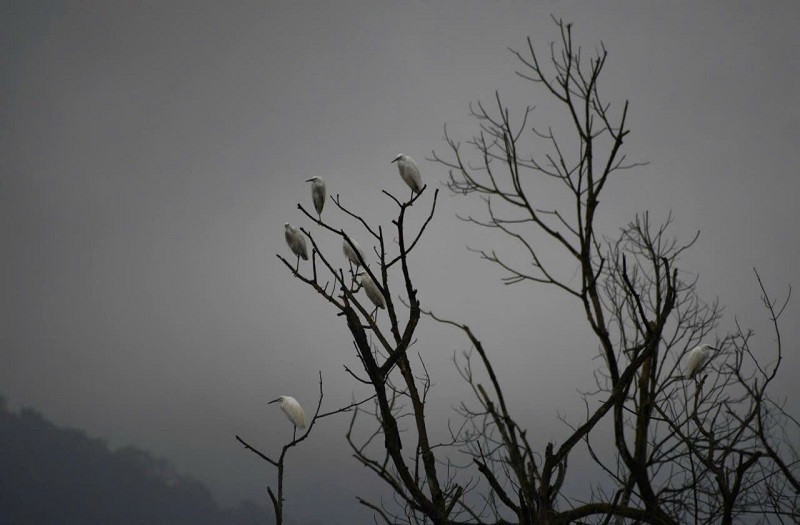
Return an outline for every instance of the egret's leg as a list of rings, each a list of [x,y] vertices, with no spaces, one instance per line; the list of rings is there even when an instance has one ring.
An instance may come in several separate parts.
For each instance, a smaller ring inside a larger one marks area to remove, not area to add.
[[[297,428],[295,425],[293,428],[293,441],[297,440],[296,439],[296,432]]]
[[[299,269],[299,263],[300,257],[301,256],[297,255],[296,267],[295,268],[295,273],[297,273]]]

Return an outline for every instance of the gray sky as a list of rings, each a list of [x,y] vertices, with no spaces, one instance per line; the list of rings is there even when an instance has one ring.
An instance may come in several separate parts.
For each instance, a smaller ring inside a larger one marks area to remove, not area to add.
[[[600,217],[610,236],[638,211],[650,210],[655,220],[675,212],[675,233],[683,237],[701,229],[699,244],[681,261],[684,270],[701,273],[700,292],[727,305],[724,329],[735,317],[757,330],[758,344],[772,343],[751,269],[755,265],[776,294],[797,281],[800,247],[796,153],[800,141],[800,4],[743,2],[482,3],[472,2],[403,3],[151,2],[2,2],[0,9],[0,171],[0,391],[16,405],[33,405],[58,423],[80,427],[117,445],[132,443],[173,460],[180,470],[206,481],[223,504],[245,497],[262,502],[275,473],[236,445],[236,433],[273,453],[292,432],[280,411],[264,402],[281,394],[295,395],[310,412],[316,400],[318,369],[324,374],[327,409],[347,403],[359,390],[341,366],[358,364],[345,326],[313,291],[294,281],[273,254],[287,254],[282,223],[304,223],[295,203],[311,204],[305,178],[323,175],[330,191],[370,219],[390,226],[382,188],[404,195],[406,188],[389,162],[400,151],[416,158],[429,185],[443,182],[445,170],[424,160],[431,150],[444,151],[442,124],[465,140],[475,128],[467,113],[469,100],[490,99],[497,88],[514,106],[537,105],[536,122],[557,127],[565,122],[542,93],[514,76],[515,60],[506,47],[524,48],[528,34],[541,50],[557,35],[550,13],[575,23],[576,41],[590,48],[602,40],[611,54],[600,87],[612,104],[630,100],[628,155],[650,166],[618,174],[608,187]],[[472,324],[494,355],[511,401],[538,440],[557,439],[565,433],[555,413],[582,414],[576,387],[590,388],[595,346],[575,305],[543,287],[502,287],[498,270],[467,254],[465,245],[502,248],[500,241],[454,218],[455,212],[479,211],[478,203],[449,197],[445,190],[434,222],[412,263],[424,307]],[[343,523],[367,518],[353,497],[376,495],[375,480],[350,458],[342,436],[347,420],[325,421],[287,462],[287,513],[298,520],[325,519],[332,508]],[[444,433],[449,410],[467,392],[448,360],[465,345],[456,333],[425,324],[418,344],[435,379],[432,408]],[[779,385],[785,395],[800,372],[800,357],[790,344]],[[783,333],[790,343],[799,337],[797,300],[787,309]],[[367,238],[330,206],[325,217]],[[336,260],[341,246],[336,239],[322,240]]]

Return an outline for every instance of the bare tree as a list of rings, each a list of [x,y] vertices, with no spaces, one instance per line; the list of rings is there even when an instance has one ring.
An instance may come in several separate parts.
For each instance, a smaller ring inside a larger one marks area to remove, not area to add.
[[[352,267],[346,272],[320,251],[315,235],[338,235],[356,251],[348,233],[298,207],[317,228],[303,231],[313,246],[310,267],[296,267],[279,256],[292,275],[319,293],[345,320],[362,368],[348,372],[375,392],[371,410],[355,405],[347,439],[357,460],[390,486],[395,502],[360,501],[386,523],[509,523],[532,524],[583,523],[732,523],[745,520],[799,521],[797,433],[800,424],[767,392],[780,367],[782,351],[778,321],[786,303],[774,303],[757,277],[777,337],[776,357],[768,363],[750,347],[750,332],[743,329],[720,337],[715,334],[723,311],[716,302],[706,303],[697,295],[696,278],[678,268],[681,254],[695,243],[697,236],[682,242],[670,234],[671,218],[658,225],[644,212],[615,232],[599,232],[596,218],[601,196],[616,172],[641,167],[625,156],[628,104],[613,106],[601,96],[599,80],[608,56],[603,45],[590,56],[574,45],[571,25],[555,20],[560,35],[542,58],[529,38],[526,52],[512,51],[521,62],[517,75],[563,108],[567,129],[533,126],[533,109],[512,112],[497,93],[490,107],[479,102],[471,107],[478,132],[462,144],[445,131],[448,154],[433,153],[432,160],[448,170],[448,186],[454,194],[480,197],[486,216],[463,218],[509,240],[527,255],[524,265],[499,251],[476,250],[481,257],[502,269],[506,285],[550,285],[577,302],[598,344],[601,364],[595,369],[596,389],[583,395],[587,414],[576,424],[564,424],[562,438],[538,451],[507,404],[492,364],[492,352],[470,327],[422,309],[413,282],[412,255],[433,216],[439,191],[435,191],[419,228],[408,232],[406,218],[431,194],[425,189],[404,201],[384,191],[397,210],[389,236],[334,197],[338,210],[355,219],[376,244],[372,254],[359,262],[385,299],[386,316],[361,300],[359,279]],[[463,424],[451,430],[448,442],[433,442],[425,408],[432,384],[421,353],[411,354],[421,316],[455,327],[472,347],[456,364],[476,397],[459,405]],[[605,477],[587,499],[564,493],[571,453],[583,446]],[[695,345],[713,338],[717,352],[698,376],[683,377],[683,357]],[[564,191],[559,207],[537,202],[532,187],[551,179]],[[593,445],[599,441],[613,443],[613,454],[603,454]],[[561,254],[556,262],[542,254],[553,248]]]

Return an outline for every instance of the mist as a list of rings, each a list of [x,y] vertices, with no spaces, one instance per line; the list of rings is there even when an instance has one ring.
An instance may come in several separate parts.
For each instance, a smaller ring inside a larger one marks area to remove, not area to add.
[[[754,3],[549,3],[545,5],[478,3],[241,3],[3,2],[2,7],[0,189],[0,392],[14,406],[32,406],[57,423],[85,429],[117,446],[133,444],[170,459],[180,471],[204,481],[224,506],[247,498],[264,504],[275,471],[236,443],[235,434],[272,453],[291,437],[291,427],[270,399],[286,394],[296,397],[308,410],[316,406],[321,371],[327,410],[346,405],[366,392],[343,369],[359,365],[346,325],[317,295],[294,279],[274,254],[291,255],[282,236],[284,222],[311,226],[295,206],[311,207],[308,177],[324,176],[330,192],[374,224],[391,225],[391,203],[380,190],[403,195],[408,191],[390,161],[400,152],[416,157],[429,188],[442,187],[448,173],[425,158],[446,149],[442,130],[467,140],[477,127],[468,115],[469,101],[492,100],[497,89],[512,107],[536,106],[535,121],[558,128],[568,124],[542,93],[514,75],[517,63],[507,48],[525,49],[527,36],[542,49],[558,36],[550,14],[574,22],[575,39],[589,51],[602,42],[610,54],[600,89],[615,106],[630,101],[628,153],[648,165],[612,177],[598,220],[608,237],[645,209],[659,222],[672,213],[675,236],[687,239],[700,230],[699,243],[680,260],[682,270],[698,275],[701,295],[727,306],[719,334],[733,328],[734,318],[756,330],[756,344],[773,343],[752,268],[757,267],[770,291],[779,294],[797,283],[800,249],[796,149],[800,141],[800,10],[795,2]],[[508,396],[537,443],[559,439],[566,430],[557,415],[580,418],[584,409],[577,389],[591,389],[596,349],[578,305],[546,286],[502,286],[502,272],[467,251],[467,246],[503,249],[502,240],[455,217],[483,210],[479,201],[453,197],[443,187],[434,220],[410,262],[424,308],[471,325],[491,351]],[[325,419],[287,461],[286,514],[299,522],[352,523],[372,519],[354,497],[377,498],[389,492],[351,458],[344,437],[349,417]],[[470,393],[452,365],[453,354],[468,347],[456,332],[427,322],[420,329],[418,347],[435,382],[429,407],[443,436],[453,408]],[[800,369],[796,300],[786,309],[782,335],[788,343],[775,395],[789,396]],[[324,215],[355,232],[358,224],[330,206]],[[321,236],[325,253],[340,254],[340,239]]]

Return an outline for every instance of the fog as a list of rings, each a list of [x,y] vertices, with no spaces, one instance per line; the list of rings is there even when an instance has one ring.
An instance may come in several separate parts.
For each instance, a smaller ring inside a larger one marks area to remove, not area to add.
[[[603,42],[610,55],[599,87],[615,108],[630,100],[627,155],[649,165],[612,176],[597,219],[610,237],[637,212],[649,210],[654,221],[674,215],[674,233],[683,239],[701,231],[697,245],[680,260],[682,270],[700,275],[700,295],[727,306],[719,336],[739,321],[756,329],[756,344],[768,347],[773,341],[752,270],[757,266],[770,292],[784,294],[800,266],[797,148],[800,143],[800,10],[796,2],[654,3],[398,3],[340,2],[328,4],[219,2],[2,2],[1,108],[0,113],[0,392],[15,406],[33,406],[60,424],[79,427],[116,445],[134,444],[173,461],[179,470],[208,484],[223,505],[247,498],[263,503],[276,472],[234,441],[235,433],[272,454],[292,435],[290,426],[271,400],[282,394],[295,396],[310,412],[315,406],[322,372],[325,410],[345,405],[365,392],[343,369],[359,366],[345,322],[314,291],[295,280],[274,254],[290,255],[282,234],[285,221],[312,227],[296,208],[298,201],[311,208],[308,177],[324,176],[330,192],[372,222],[390,228],[393,204],[380,192],[408,193],[390,161],[400,152],[416,157],[429,191],[446,181],[446,169],[423,159],[446,149],[442,128],[464,141],[477,129],[468,115],[469,101],[492,99],[496,89],[512,107],[536,106],[535,122],[563,130],[568,120],[542,92],[514,75],[518,63],[508,48],[525,49],[527,36],[542,51],[558,34],[550,14],[574,22],[575,39],[589,51]],[[535,285],[502,286],[502,272],[467,251],[466,246],[503,249],[505,244],[493,234],[457,220],[456,214],[480,213],[479,201],[453,197],[442,187],[435,218],[410,262],[423,307],[471,325],[493,355],[512,406],[538,443],[562,438],[567,431],[556,415],[580,418],[584,410],[577,389],[591,389],[596,347],[578,305],[553,289]],[[287,461],[286,514],[298,522],[363,523],[371,516],[354,498],[384,494],[379,482],[351,458],[344,438],[348,417],[325,419]],[[454,405],[470,394],[452,365],[452,353],[468,347],[458,333],[426,322],[420,327],[418,348],[434,380],[430,406],[435,432],[443,436]],[[800,368],[797,300],[786,309],[783,335],[788,346],[775,392],[787,396]],[[329,205],[323,215],[367,241],[355,223]],[[319,233],[323,250],[340,260],[340,240]],[[431,201],[428,194],[411,221],[418,225]]]

